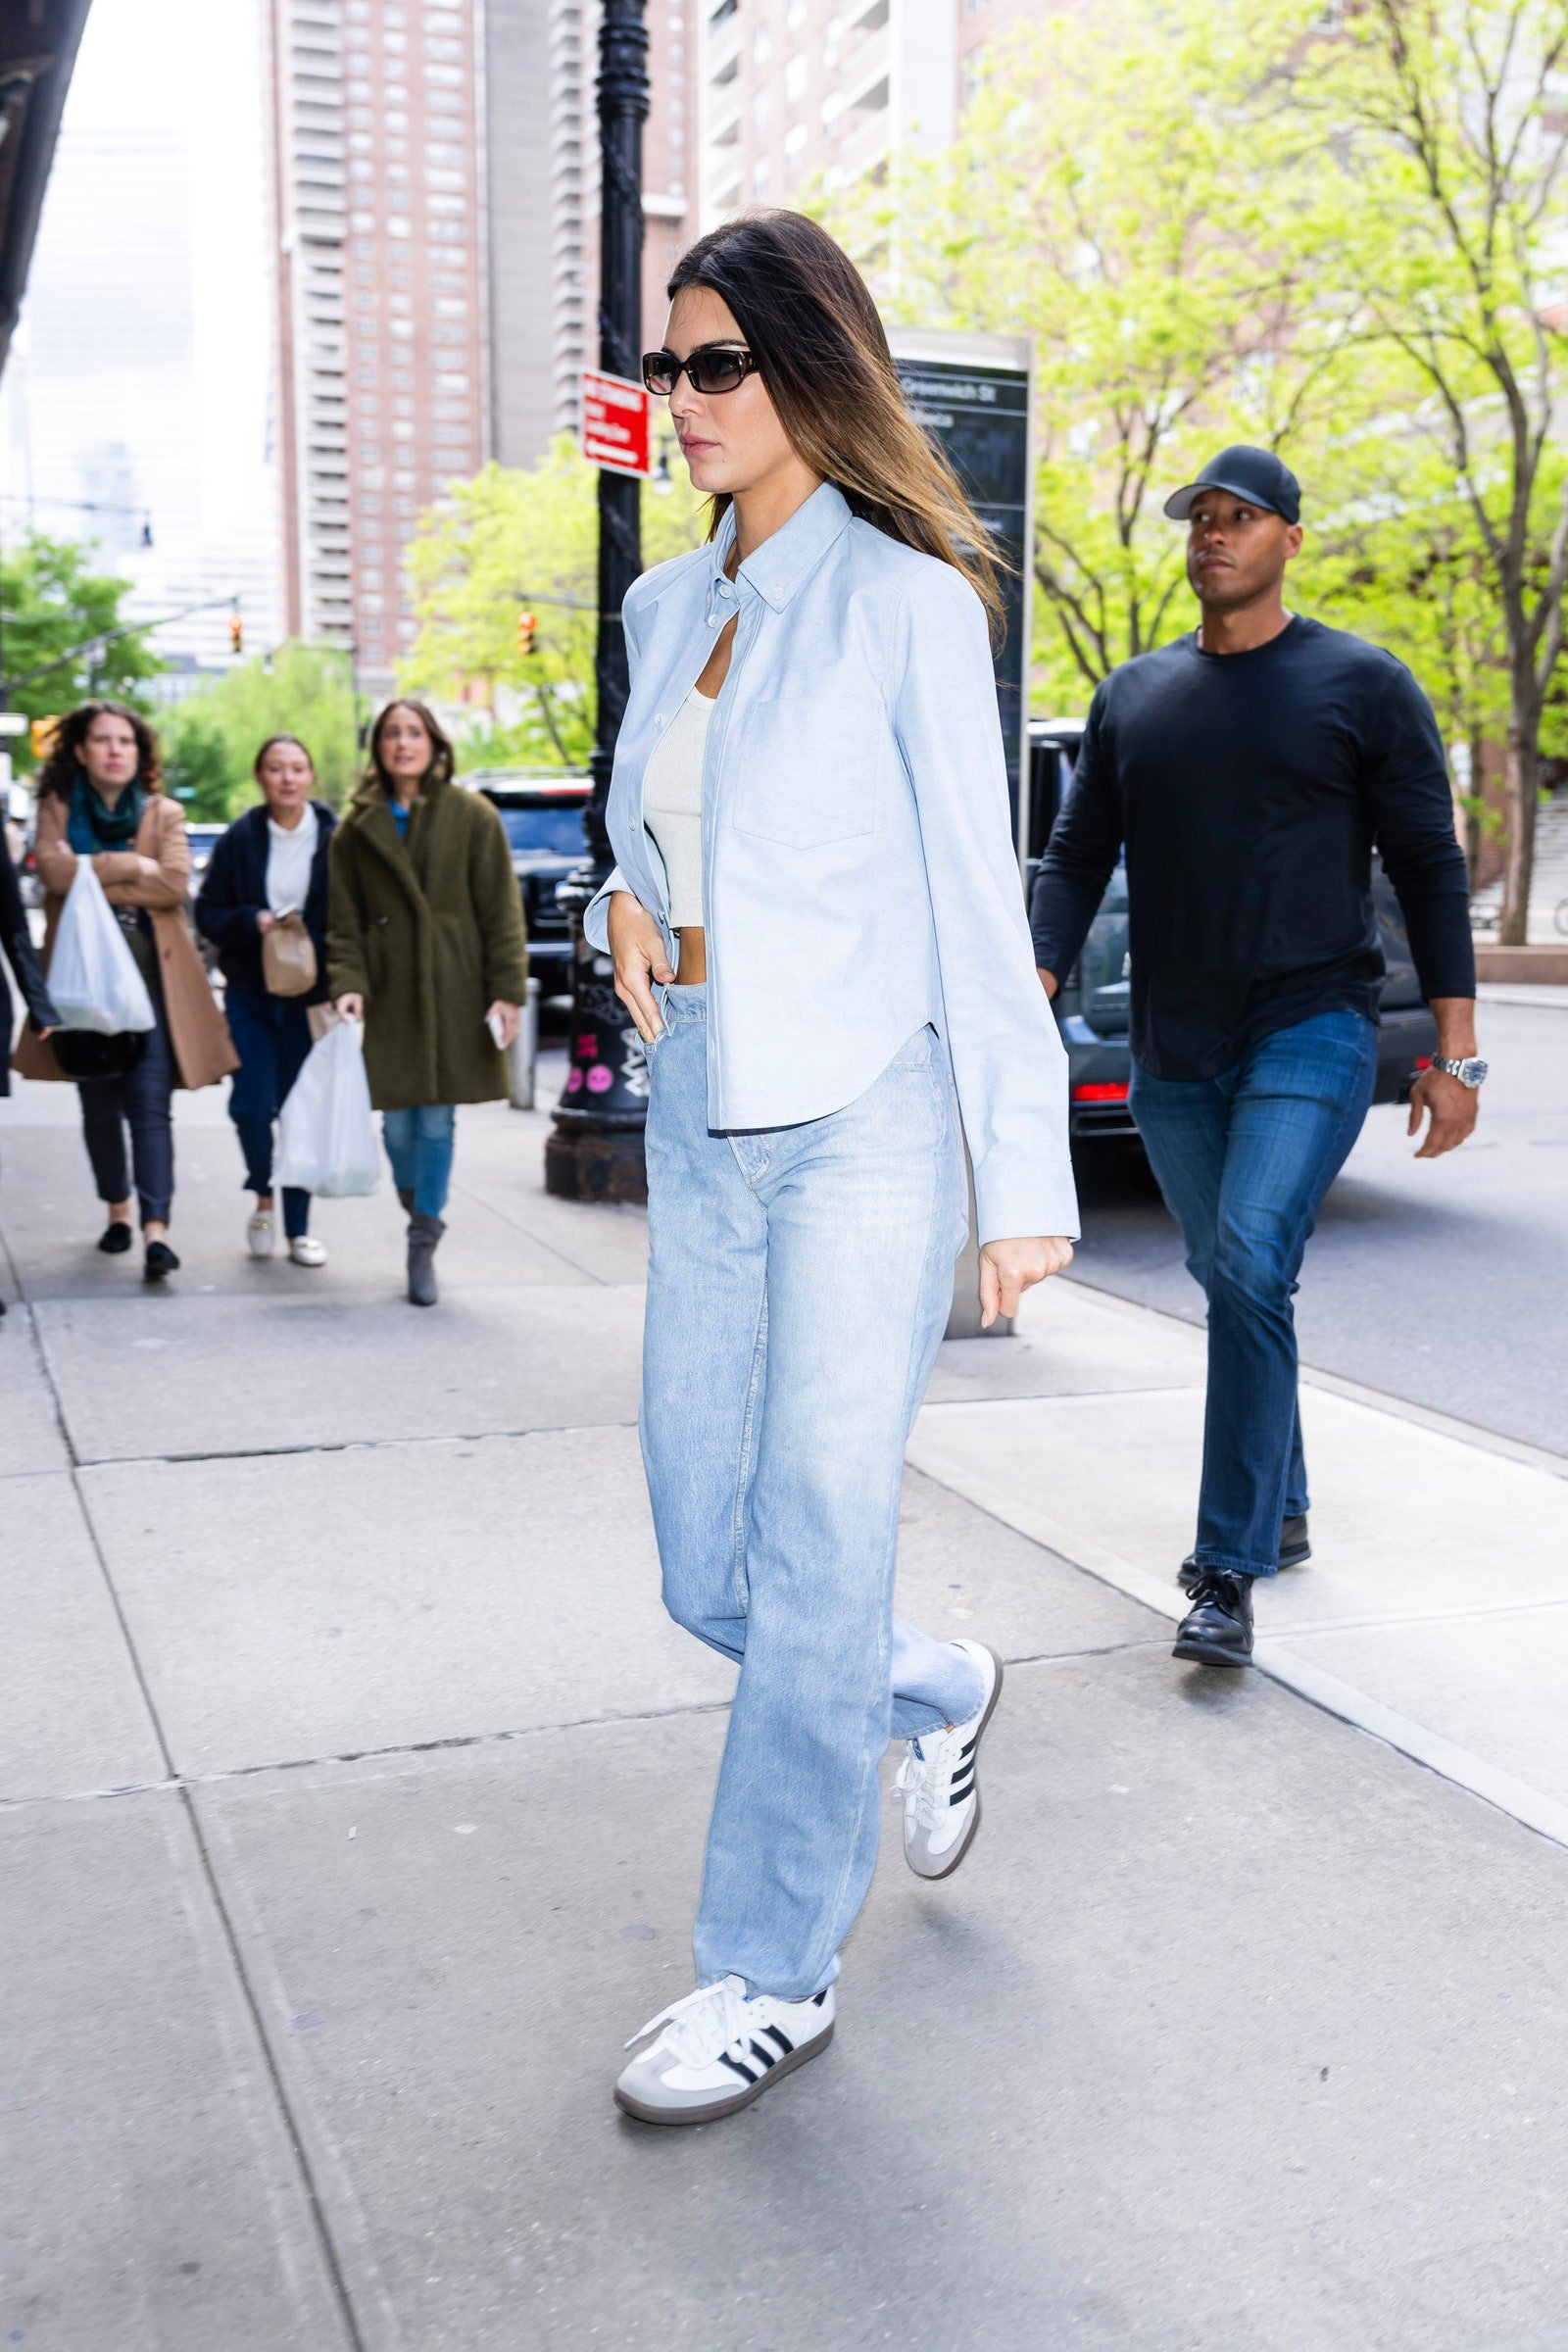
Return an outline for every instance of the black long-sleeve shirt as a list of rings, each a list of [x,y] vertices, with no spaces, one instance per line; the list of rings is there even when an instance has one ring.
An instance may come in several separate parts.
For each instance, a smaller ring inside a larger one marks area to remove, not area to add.
[[[1192,1080],[1223,1072],[1263,1037],[1325,1009],[1350,1007],[1374,1016],[1385,968],[1370,897],[1370,852],[1379,849],[1406,919],[1412,958],[1427,998],[1475,994],[1466,866],[1456,840],[1443,748],[1431,708],[1409,671],[1387,652],[1298,615],[1273,641],[1247,653],[1212,656],[1192,635],[1117,668],[1096,691],[1075,773],[1036,880],[1030,910],[1037,964],[1066,979],[1125,844],[1129,913],[1132,1051],[1153,1075]]]

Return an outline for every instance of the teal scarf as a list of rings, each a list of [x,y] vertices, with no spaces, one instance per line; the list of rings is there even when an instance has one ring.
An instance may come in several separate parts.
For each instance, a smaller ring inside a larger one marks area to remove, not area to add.
[[[109,808],[83,774],[78,774],[73,786],[68,823],[68,840],[78,857],[124,849],[133,845],[145,805],[146,795],[138,778],[124,787],[113,808]]]

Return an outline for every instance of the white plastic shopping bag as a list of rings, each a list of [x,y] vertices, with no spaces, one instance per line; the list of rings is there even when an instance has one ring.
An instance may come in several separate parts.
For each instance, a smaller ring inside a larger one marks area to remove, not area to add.
[[[58,923],[49,969],[49,990],[65,1029],[88,1031],[107,1036],[153,1030],[155,1014],[149,992],[89,858],[81,855]]]
[[[378,1188],[380,1159],[363,1055],[363,1025],[357,1021],[335,1022],[312,1050],[283,1103],[279,1119],[280,1160],[275,1172],[275,1184],[332,1198],[369,1195]]]

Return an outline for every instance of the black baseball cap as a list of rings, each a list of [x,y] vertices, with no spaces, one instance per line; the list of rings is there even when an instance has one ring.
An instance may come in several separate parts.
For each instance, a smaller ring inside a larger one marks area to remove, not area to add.
[[[1247,445],[1233,445],[1205,465],[1197,481],[1173,493],[1163,505],[1166,517],[1186,521],[1196,499],[1204,488],[1220,488],[1260,508],[1277,514],[1291,525],[1299,522],[1301,490],[1295,474],[1270,451]]]

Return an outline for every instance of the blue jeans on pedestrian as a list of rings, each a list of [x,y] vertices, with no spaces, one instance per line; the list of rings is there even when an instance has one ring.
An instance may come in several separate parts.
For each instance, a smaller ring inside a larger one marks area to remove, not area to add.
[[[1130,1105],[1166,1204],[1183,1231],[1188,1268],[1207,1296],[1208,1353],[1205,1423],[1196,1556],[1199,1565],[1252,1576],[1275,1575],[1283,1520],[1309,1507],[1298,1398],[1298,1358],[1292,1300],[1319,1204],[1354,1145],[1372,1097],[1377,1065],[1376,1028],[1366,1015],[1338,1008],[1270,1034],[1216,1078],[1194,1082],[1168,1081],[1134,1065]]]
[[[122,1078],[83,1081],[78,1086],[84,1139],[99,1198],[108,1204],[130,1197],[133,1167],[141,1226],[170,1220],[173,1187],[172,1097],[177,1074],[162,990],[155,986],[149,990],[156,1018],[137,1062]]]
[[[232,1078],[228,1109],[242,1148],[245,1163],[244,1187],[260,1196],[272,1194],[273,1125],[313,1045],[308,1015],[303,1001],[229,986],[225,995],[225,1012],[240,1066]],[[310,1192],[288,1186],[282,1193],[284,1234],[290,1242],[309,1233]]]
[[[650,1245],[640,1432],[668,1612],[741,1669],[713,1806],[694,1942],[700,1983],[737,1974],[751,1990],[801,2000],[834,1981],[840,1944],[860,1907],[875,1864],[880,1811],[878,1764],[891,1736],[907,1739],[974,1712],[982,1684],[972,1660],[895,1618],[892,1606],[904,1451],[951,1308],[954,1263],[967,1232],[964,1179],[945,1052],[929,1027],[915,1034],[866,1093],[835,1114],[788,1128],[725,1133],[708,1129],[706,988],[660,990],[666,1028],[652,1047],[647,1147]]]
[[[383,1138],[398,1191],[413,1194],[415,1213],[439,1219],[447,1203],[455,1150],[455,1106],[448,1104],[395,1109],[383,1113]]]

